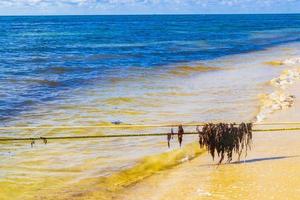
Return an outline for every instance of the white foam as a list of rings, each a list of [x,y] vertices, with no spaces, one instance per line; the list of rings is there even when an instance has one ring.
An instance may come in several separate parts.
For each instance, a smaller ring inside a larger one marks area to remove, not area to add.
[[[300,73],[298,69],[290,69],[285,71],[284,70],[283,74],[278,77],[271,80],[271,84],[276,87],[278,87],[282,89],[286,89],[287,86],[293,84],[294,82],[295,81],[300,79]]]
[[[284,60],[282,63],[286,65],[293,65],[300,64],[300,57],[292,57],[294,58],[289,58]]]
[[[264,120],[267,116],[277,110],[281,110],[292,106],[294,102],[295,96],[286,94],[286,93],[278,91],[276,91],[266,96],[263,100],[263,105],[261,106],[259,114],[256,117],[256,122],[260,122]]]
[[[179,161],[181,162],[182,163],[183,163],[191,160],[194,156],[187,155]]]

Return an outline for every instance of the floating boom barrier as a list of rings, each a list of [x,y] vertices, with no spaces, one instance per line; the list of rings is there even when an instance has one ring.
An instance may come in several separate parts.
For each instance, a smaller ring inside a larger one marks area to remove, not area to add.
[[[272,128],[253,129],[253,125],[259,126],[260,125],[266,126],[291,125],[300,125],[300,122],[252,123],[245,123],[243,122],[239,124],[233,123],[204,123],[182,124],[184,125],[176,124],[152,125],[110,125],[88,126],[58,126],[50,127],[52,126],[30,127],[0,127],[0,131],[27,130],[31,130],[58,129],[62,130],[69,129],[89,129],[94,128],[100,129],[109,128],[121,129],[140,128],[171,128],[171,131],[167,133],[141,133],[129,134],[91,135],[69,136],[32,137],[0,137],[0,142],[31,141],[31,147],[33,147],[36,141],[40,140],[47,144],[49,140],[63,140],[86,139],[111,138],[147,137],[162,136],[167,136],[168,147],[170,148],[170,142],[176,134],[180,146],[181,147],[183,139],[183,135],[198,135],[200,148],[205,148],[214,160],[216,154],[220,157],[219,164],[223,162],[224,158],[227,157],[227,164],[232,161],[233,154],[237,154],[239,160],[243,151],[247,156],[247,150],[251,149],[252,137],[252,132],[264,132],[287,131],[293,131],[300,130],[300,127]],[[196,127],[195,132],[185,132],[183,127],[192,127],[192,126]],[[178,127],[178,132],[176,133],[173,130],[174,127]]]
[[[206,123],[201,123],[177,124],[162,124],[130,125],[132,124],[124,125],[105,125],[83,126],[24,126],[4,127],[0,127],[0,131],[5,131],[26,130],[55,130],[90,129],[121,129],[144,128],[169,128],[182,126],[185,127],[192,127],[203,126],[210,123]],[[57,140],[80,139],[85,139],[108,138],[115,138],[138,137],[149,137],[162,136],[166,136],[170,133],[139,133],[135,134],[123,134],[101,135],[90,135],[68,136],[30,137],[0,137],[0,142],[19,141],[48,140]],[[283,128],[253,129],[252,132],[269,132],[290,131],[295,131],[300,130],[300,127],[289,127],[287,128]],[[282,125],[300,125],[300,122],[266,122],[264,123],[253,123],[254,126],[272,126],[277,125],[275,126]],[[198,132],[185,132],[184,135],[198,135]],[[218,122],[213,124],[219,124]],[[178,135],[175,132],[174,135]]]
[[[164,128],[177,127],[181,125],[185,127],[198,126],[205,126],[203,125],[211,123],[209,122],[200,122],[202,123],[197,123],[177,124],[124,124],[104,125],[96,125],[76,126],[20,126],[0,127],[0,131],[9,130],[32,130],[53,129],[86,129],[105,128],[123,128],[127,129],[134,128]],[[265,122],[261,123],[251,123],[255,126],[266,125],[300,125],[300,122]],[[215,124],[222,123],[220,122],[212,122]],[[230,122],[224,122],[227,123],[232,123]]]
[[[2,137],[0,138],[0,142],[17,141],[25,141],[42,140],[46,139],[47,140],[54,140],[83,139],[87,139],[106,138],[120,138],[139,137],[149,137],[162,136],[166,136],[170,133],[142,133],[140,134],[123,134],[103,135],[91,135],[71,136],[43,137],[19,137],[21,138],[13,137]],[[295,131],[300,130],[300,127],[296,127],[294,128],[285,128],[265,129],[255,129],[251,131],[253,132],[270,132],[289,131]],[[196,132],[185,132],[184,135],[197,135],[200,133]],[[174,133],[175,136],[178,133]]]

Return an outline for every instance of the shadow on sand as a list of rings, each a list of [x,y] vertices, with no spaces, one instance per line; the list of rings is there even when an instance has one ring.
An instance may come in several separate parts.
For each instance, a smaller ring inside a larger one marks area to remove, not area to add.
[[[259,162],[265,161],[278,160],[291,158],[300,157],[300,155],[296,155],[294,156],[279,156],[269,157],[257,158],[245,160],[230,162],[232,163],[224,163],[220,165],[216,163],[208,164],[204,164],[198,166],[204,167],[213,166],[218,166],[216,167],[223,165],[241,164],[247,164]]]
[[[279,156],[269,157],[259,158],[244,160],[240,161],[236,161],[229,164],[238,164],[251,163],[265,161],[274,160],[278,160],[290,158],[299,157],[299,155],[295,155],[297,156]]]

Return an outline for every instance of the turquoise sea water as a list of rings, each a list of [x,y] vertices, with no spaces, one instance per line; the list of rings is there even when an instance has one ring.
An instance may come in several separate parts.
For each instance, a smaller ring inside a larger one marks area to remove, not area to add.
[[[156,15],[154,16],[68,16],[22,17],[0,17],[0,126],[9,126],[110,125],[114,122],[133,124],[215,121],[248,121],[253,119],[259,110],[259,95],[270,92],[273,88],[267,83],[285,68],[270,66],[266,62],[299,56],[300,24],[300,15]],[[0,197],[7,199],[14,192],[14,199],[30,199],[34,196],[45,197],[50,190],[54,196],[57,190],[64,194],[71,195],[84,185],[85,190],[99,189],[102,178],[132,167],[146,156],[167,151],[165,138],[150,138],[120,139],[48,142],[47,146],[38,142],[32,149],[29,143],[2,143],[0,150]],[[123,130],[100,129],[50,130],[1,131],[0,136],[30,137],[82,135],[153,132],[169,131],[169,129]],[[156,165],[147,160],[147,170]],[[184,144],[196,138],[184,138]],[[175,140],[171,147],[177,149],[178,145]],[[138,171],[133,174],[138,178],[142,171]],[[155,157],[154,162],[161,161]]]

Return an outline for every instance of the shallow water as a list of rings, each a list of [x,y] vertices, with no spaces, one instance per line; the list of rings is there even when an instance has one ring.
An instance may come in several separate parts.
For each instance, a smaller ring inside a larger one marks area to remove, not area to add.
[[[288,65],[272,66],[271,62],[300,56],[299,43],[287,43],[299,40],[300,15],[254,15],[250,16],[133,16],[119,17],[115,16],[67,17],[0,17],[0,41],[3,47],[0,56],[0,93],[1,97],[0,106],[1,125],[6,126],[109,125],[113,122],[135,124],[208,121],[246,121],[254,119],[260,108],[260,94],[272,93],[273,88],[269,81],[281,74],[283,70],[290,69]],[[75,188],[93,185],[97,188],[104,177],[110,177],[133,166],[147,156],[177,149],[178,145],[174,142],[171,150],[167,150],[165,138],[116,139],[50,142],[46,145],[39,143],[32,148],[29,143],[1,143],[0,156],[0,183],[4,188],[0,195],[8,198],[9,194],[14,193],[13,199],[30,199],[36,195],[45,197],[41,193],[48,191],[54,192],[58,190],[71,196],[76,195],[80,198],[82,194],[73,194]],[[169,129],[100,130],[96,129],[79,129],[73,130],[1,131],[0,136],[17,136],[30,137],[94,134],[156,132],[169,131]],[[265,21],[265,25],[258,25],[257,20]],[[185,138],[185,144],[195,138]]]

